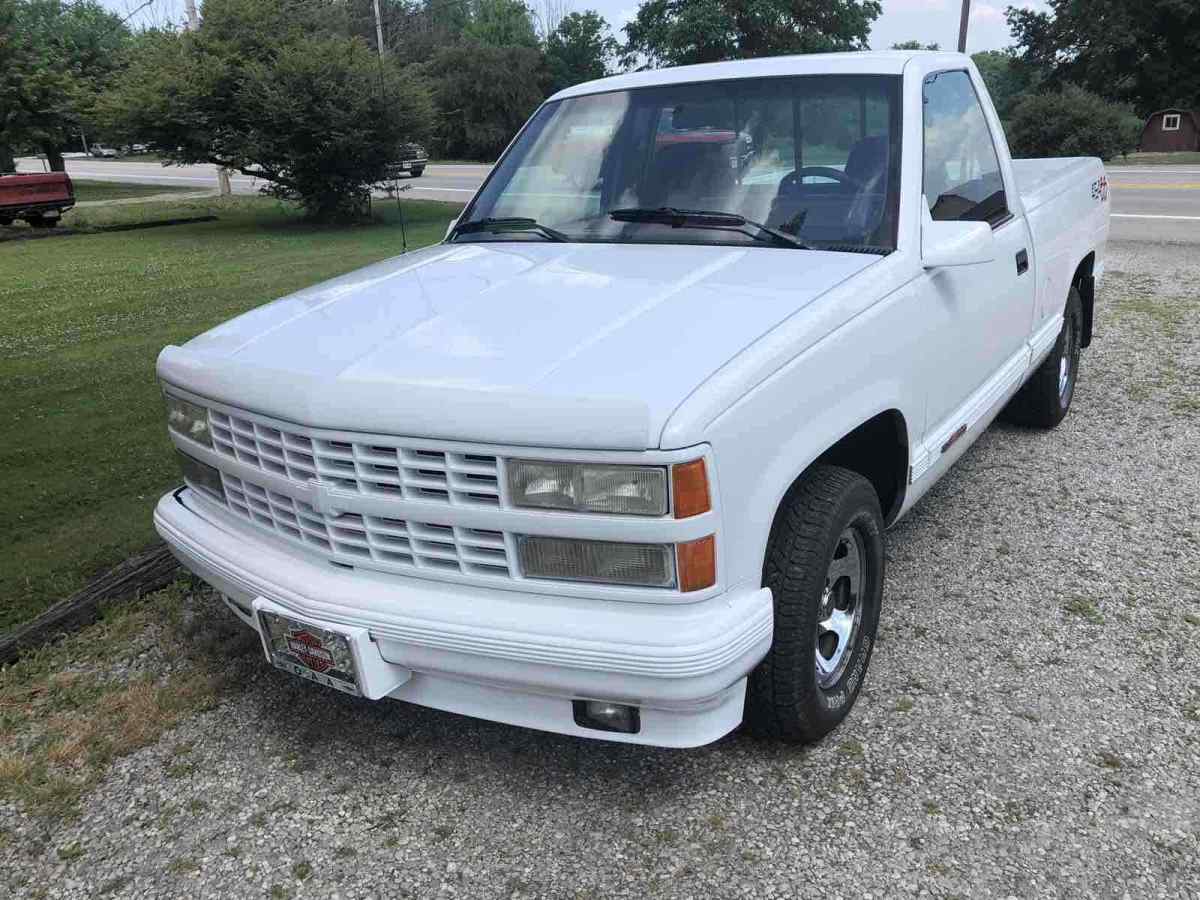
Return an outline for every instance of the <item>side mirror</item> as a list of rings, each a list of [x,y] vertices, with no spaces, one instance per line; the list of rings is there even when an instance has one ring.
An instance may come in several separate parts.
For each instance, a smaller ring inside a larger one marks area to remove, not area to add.
[[[992,229],[986,222],[970,221],[933,221],[926,210],[922,226],[922,266],[927,269],[942,267],[973,265],[992,261],[996,257]]]

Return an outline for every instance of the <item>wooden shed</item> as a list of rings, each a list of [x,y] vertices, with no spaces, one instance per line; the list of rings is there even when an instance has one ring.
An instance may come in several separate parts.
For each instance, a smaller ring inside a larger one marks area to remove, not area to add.
[[[1144,126],[1138,148],[1142,152],[1200,151],[1200,132],[1195,115],[1191,110],[1170,108],[1155,112],[1149,116]]]

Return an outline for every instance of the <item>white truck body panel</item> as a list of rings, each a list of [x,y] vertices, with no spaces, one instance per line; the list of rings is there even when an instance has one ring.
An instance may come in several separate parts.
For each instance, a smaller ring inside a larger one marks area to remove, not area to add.
[[[956,53],[819,54],[635,73],[569,88],[553,99],[659,85],[816,73],[902,74],[903,123],[896,247],[885,255],[753,247],[509,242],[446,244],[377,264],[256,309],[160,356],[158,373],[168,389],[231,420],[244,415],[246,447],[280,432],[342,452],[399,437],[450,460],[494,459],[497,501],[487,508],[361,495],[267,469],[266,463],[230,458],[171,433],[181,450],[262,494],[242,519],[193,487],[163,497],[155,524],[184,564],[216,586],[249,626],[257,597],[293,610],[302,619],[368,630],[385,662],[415,673],[389,696],[453,711],[570,734],[672,746],[705,744],[738,725],[747,675],[771,646],[772,597],[761,585],[768,534],[781,499],[800,474],[842,438],[874,419],[895,423],[896,492],[887,521],[897,520],[973,442],[1055,344],[1070,286],[1102,274],[1109,205],[1102,164],[1093,159],[1011,161],[998,119],[970,59]],[[922,236],[930,213],[922,191],[922,90],[929,73],[968,71],[992,133],[1011,215],[992,226],[985,262],[929,268],[922,263]],[[504,475],[513,457],[667,466],[701,458],[708,473],[713,508],[691,519],[545,512],[514,507]],[[528,578],[515,563],[518,534],[677,544],[715,534],[717,581],[696,593]],[[504,535],[504,576],[425,566],[406,570],[357,561],[350,545],[316,556],[270,517],[286,509],[435,523],[461,539],[468,533]],[[637,705],[643,718],[637,734],[599,734],[576,724],[569,701],[580,698]]]
[[[768,248],[527,243],[516,245],[441,245],[384,261],[264,305],[162,355],[158,371],[163,380],[210,397],[236,397],[241,405],[299,424],[450,439],[584,449],[643,450],[659,447],[663,424],[696,385],[799,308],[878,261],[874,255],[818,252],[807,255],[802,280],[796,281],[794,253]]]

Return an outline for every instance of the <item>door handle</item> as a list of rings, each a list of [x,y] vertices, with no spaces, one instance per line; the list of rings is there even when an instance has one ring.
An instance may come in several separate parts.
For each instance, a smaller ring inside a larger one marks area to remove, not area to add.
[[[1016,253],[1016,270],[1018,275],[1024,274],[1029,269],[1029,263],[1027,250],[1023,248]]]

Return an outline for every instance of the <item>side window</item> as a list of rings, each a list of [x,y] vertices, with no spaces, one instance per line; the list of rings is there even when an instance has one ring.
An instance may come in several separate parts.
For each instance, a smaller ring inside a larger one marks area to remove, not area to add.
[[[1008,217],[1006,198],[997,155],[985,117],[969,77],[965,71],[947,71],[926,76],[923,91],[924,123],[924,192],[933,219],[983,221],[996,224]]]

